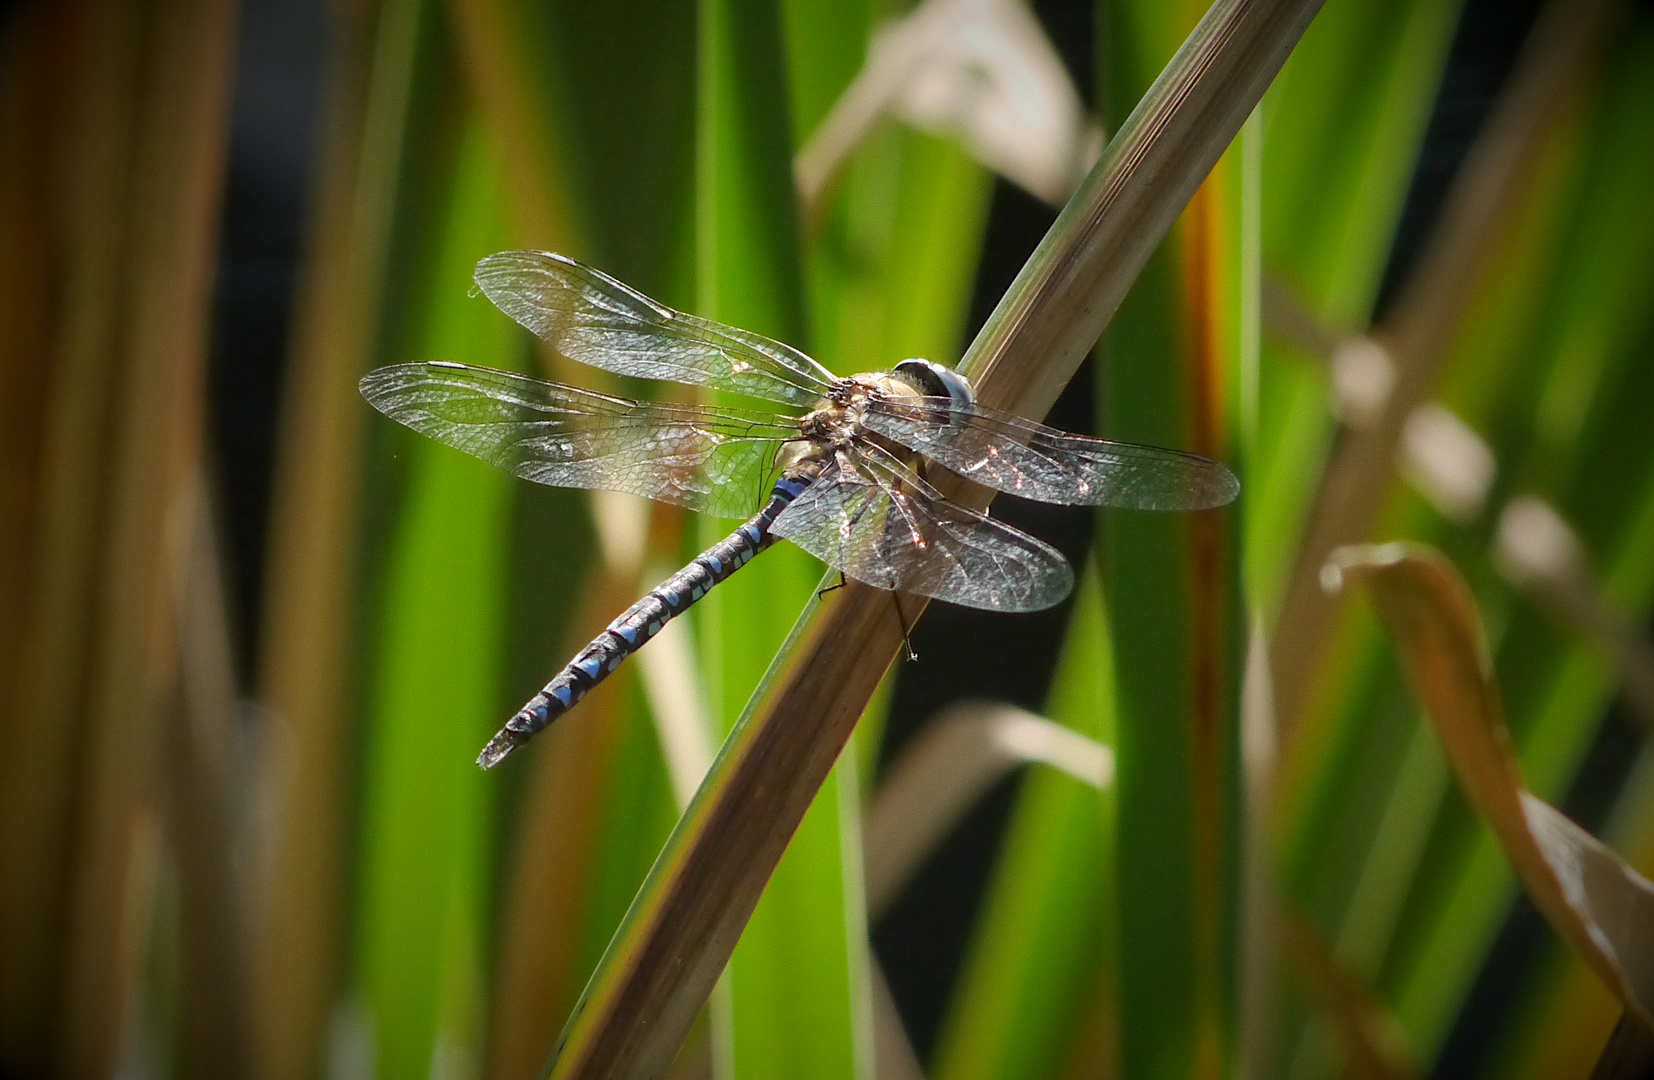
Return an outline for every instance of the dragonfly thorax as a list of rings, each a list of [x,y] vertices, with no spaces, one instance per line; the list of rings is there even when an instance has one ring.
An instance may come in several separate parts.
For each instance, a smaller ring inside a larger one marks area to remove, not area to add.
[[[888,371],[854,375],[836,380],[812,410],[800,419],[800,432],[811,441],[841,446],[863,433],[863,426],[869,402],[876,396],[903,396],[917,393],[908,383]]]
[[[967,409],[974,404],[974,395],[967,380],[961,375],[939,364],[924,359],[910,359],[900,362],[892,371],[863,373],[836,380],[814,409],[801,419],[801,434],[813,441],[842,447],[855,438],[869,438],[865,420],[870,402],[875,398],[896,399],[921,397],[948,399],[948,412],[956,408]]]

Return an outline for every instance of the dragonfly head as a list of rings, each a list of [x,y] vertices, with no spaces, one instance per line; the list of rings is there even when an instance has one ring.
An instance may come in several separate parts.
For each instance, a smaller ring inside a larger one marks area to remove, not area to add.
[[[948,397],[956,407],[967,407],[974,404],[974,394],[969,383],[964,376],[945,366],[925,359],[911,358],[899,362],[893,369],[894,373],[915,387],[923,396]]]

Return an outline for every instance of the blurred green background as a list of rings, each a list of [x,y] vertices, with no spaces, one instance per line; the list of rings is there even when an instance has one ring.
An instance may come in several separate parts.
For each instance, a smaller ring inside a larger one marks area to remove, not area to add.
[[[931,0],[919,10],[881,0],[551,0],[18,0],[0,12],[0,1077],[525,1078],[536,1074],[698,776],[819,581],[820,565],[784,543],[751,564],[545,736],[491,775],[472,765],[486,737],[595,631],[729,524],[524,483],[386,422],[354,390],[370,367],[416,359],[461,360],[648,396],[550,355],[469,288],[477,258],[513,246],[571,253],[672,305],[789,341],[841,374],[960,355],[1089,164],[1205,10],[1199,0]],[[1050,423],[1220,456],[1244,483],[1234,509],[1176,517],[997,502],[993,513],[1057,545],[1078,569],[1076,595],[1052,611],[1011,617],[933,605],[794,840],[672,1075],[758,1078],[1589,1076],[1619,1005],[1547,929],[1468,808],[1367,607],[1322,594],[1317,571],[1335,543],[1411,537],[1446,550],[1475,588],[1527,783],[1648,873],[1654,868],[1653,653],[1644,636],[1654,576],[1654,5],[1583,0],[1328,0],[1281,76],[1152,261]],[[971,787],[965,770],[932,769],[964,807],[896,896],[868,904],[888,838],[869,832],[890,767],[970,701],[1016,705],[1109,748],[1101,787],[1038,763]],[[852,88],[879,107],[835,129]],[[1552,559],[1529,559],[1537,519]]]

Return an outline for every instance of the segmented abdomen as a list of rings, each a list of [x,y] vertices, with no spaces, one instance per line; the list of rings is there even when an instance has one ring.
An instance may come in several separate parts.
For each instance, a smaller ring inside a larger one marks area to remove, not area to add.
[[[487,769],[572,707],[672,620],[774,541],[768,527],[810,482],[805,478],[785,476],[777,482],[766,507],[730,535],[705,551],[618,617],[549,682],[488,742],[477,762]]]

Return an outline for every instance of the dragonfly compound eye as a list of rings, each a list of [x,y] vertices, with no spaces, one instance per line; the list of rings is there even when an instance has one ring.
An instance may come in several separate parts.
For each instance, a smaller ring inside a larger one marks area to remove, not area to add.
[[[969,383],[964,376],[943,365],[925,359],[911,358],[899,362],[893,369],[897,374],[906,378],[926,395],[950,398],[956,407],[967,408],[974,403],[974,394]]]

